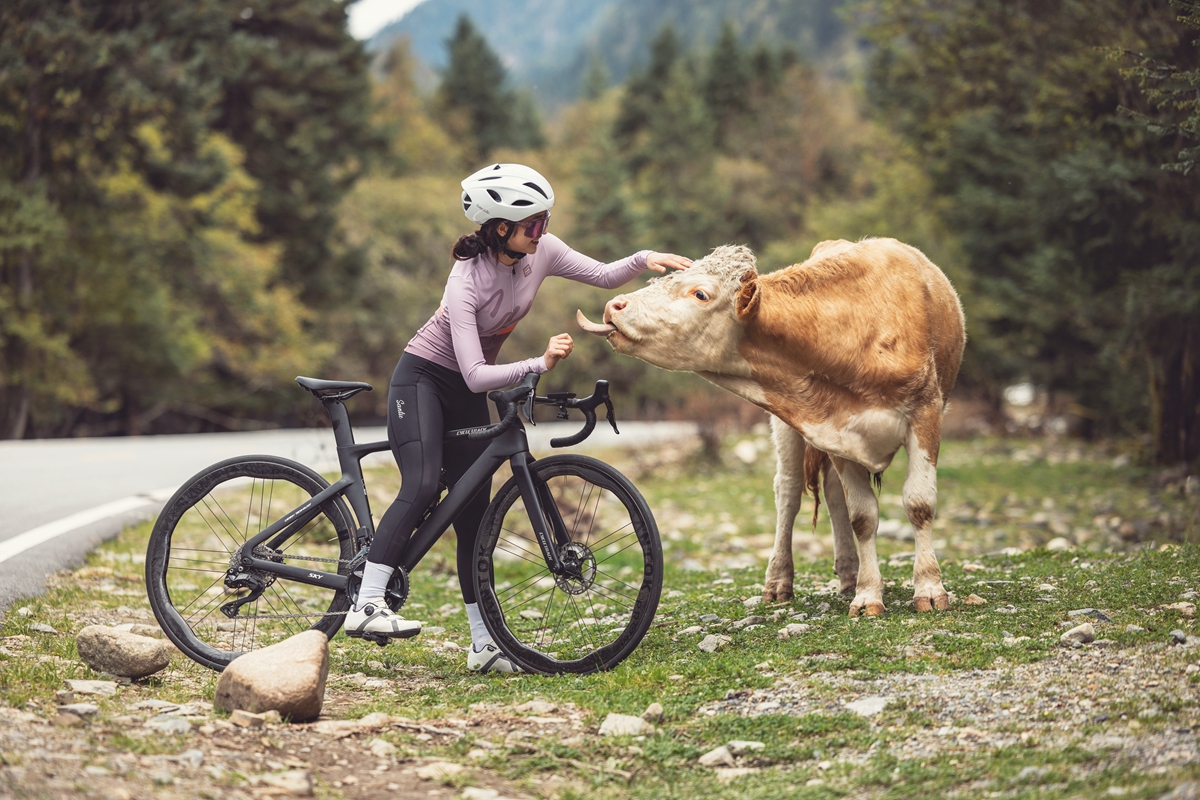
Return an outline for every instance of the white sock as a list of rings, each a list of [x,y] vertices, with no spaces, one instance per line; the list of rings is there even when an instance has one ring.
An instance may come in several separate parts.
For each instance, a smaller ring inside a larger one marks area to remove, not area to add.
[[[386,606],[385,599],[385,593],[387,585],[393,574],[394,568],[368,561],[365,565],[364,574],[354,611],[361,611],[368,603]]]
[[[481,651],[484,645],[493,642],[492,637],[488,632],[481,613],[478,608],[477,603],[466,603],[465,609],[470,626],[473,649],[477,652]]]

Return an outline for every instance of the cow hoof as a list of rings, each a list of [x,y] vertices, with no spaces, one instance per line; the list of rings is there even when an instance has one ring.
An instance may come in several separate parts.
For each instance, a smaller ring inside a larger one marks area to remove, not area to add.
[[[856,617],[861,611],[865,616],[872,617],[881,615],[887,610],[882,602],[870,601],[866,602],[852,604],[850,608],[849,616]]]
[[[794,595],[793,589],[781,587],[775,588],[769,587],[764,589],[762,596],[763,603],[790,602]]]
[[[920,597],[914,598],[915,607],[917,612],[929,612],[935,610],[948,610],[950,605],[948,594],[941,594],[931,598],[927,597]]]
[[[857,581],[847,583],[843,583],[840,588],[840,594],[849,596],[855,594],[857,590]]]

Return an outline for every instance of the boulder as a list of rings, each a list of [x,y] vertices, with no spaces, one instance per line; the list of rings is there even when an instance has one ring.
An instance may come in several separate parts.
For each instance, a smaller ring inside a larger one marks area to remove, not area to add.
[[[231,712],[236,709],[257,713],[273,710],[295,722],[317,718],[321,711],[329,668],[328,643],[324,634],[316,630],[309,630],[274,645],[242,655],[227,666],[219,679],[214,700],[214,706]]]
[[[100,625],[91,625],[82,629],[76,637],[77,649],[81,659],[94,670],[132,679],[148,676],[167,668],[173,647],[166,641]]]

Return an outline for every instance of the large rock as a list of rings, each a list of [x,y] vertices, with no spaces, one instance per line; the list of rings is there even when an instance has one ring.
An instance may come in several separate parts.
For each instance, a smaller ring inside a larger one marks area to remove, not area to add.
[[[149,676],[168,667],[172,647],[168,642],[122,630],[99,625],[91,625],[82,629],[76,637],[77,649],[81,659],[94,670],[133,679]]]
[[[296,722],[316,718],[321,712],[329,666],[328,643],[324,634],[316,630],[309,630],[274,645],[240,656],[225,668],[217,685],[214,706],[229,711],[239,709],[256,713],[274,710]]]

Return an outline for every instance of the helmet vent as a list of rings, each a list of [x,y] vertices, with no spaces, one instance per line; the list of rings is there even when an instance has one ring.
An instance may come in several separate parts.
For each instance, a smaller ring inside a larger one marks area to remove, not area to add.
[[[479,179],[481,181],[490,181],[499,180],[502,176],[485,176]]]
[[[502,202],[502,198],[499,193],[490,189],[485,190],[493,200],[497,202]]]
[[[515,207],[530,206],[534,204],[530,201],[522,199],[512,201],[511,205]]]
[[[549,198],[545,191],[535,183],[531,182],[527,182],[522,185],[531,188],[541,194],[544,198],[549,199]]]

